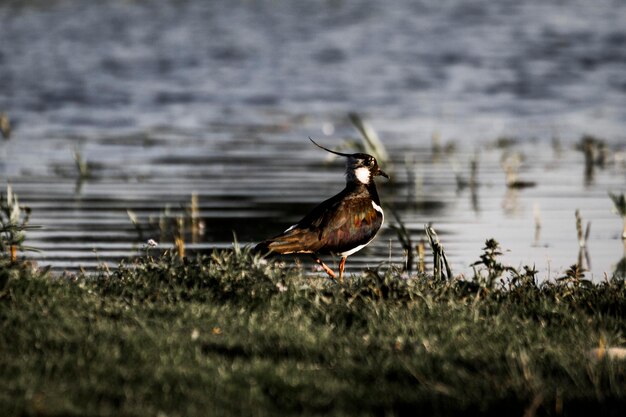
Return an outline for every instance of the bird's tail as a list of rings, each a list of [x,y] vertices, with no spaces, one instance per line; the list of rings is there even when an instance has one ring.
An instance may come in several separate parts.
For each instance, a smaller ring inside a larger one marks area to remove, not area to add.
[[[294,229],[275,237],[262,242],[256,245],[255,251],[266,253],[270,252],[279,254],[302,253],[312,253],[316,250],[314,243],[317,239],[311,239],[311,230]]]
[[[258,243],[254,248],[253,251],[265,254],[270,252],[269,245],[268,241]]]

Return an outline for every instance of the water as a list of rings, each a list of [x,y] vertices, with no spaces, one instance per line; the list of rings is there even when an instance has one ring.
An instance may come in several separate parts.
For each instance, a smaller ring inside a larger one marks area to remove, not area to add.
[[[44,226],[28,233],[27,243],[42,250],[29,255],[59,271],[90,268],[134,255],[149,237],[171,246],[157,231],[156,222],[167,206],[177,215],[196,192],[205,232],[193,243],[187,242],[188,251],[231,246],[234,230],[240,243],[256,242],[287,228],[319,202],[343,188],[342,166],[307,141],[310,135],[331,148],[359,135],[346,118],[349,111],[357,111],[378,131],[393,161],[393,182],[379,181],[379,192],[387,210],[387,226],[393,222],[389,208],[395,208],[417,242],[423,237],[423,224],[433,222],[450,257],[454,272],[469,274],[485,240],[494,236],[507,251],[504,260],[514,266],[534,263],[544,277],[556,277],[579,259],[574,214],[577,207],[592,227],[588,243],[591,277],[598,280],[609,274],[624,255],[620,223],[606,192],[626,192],[626,47],[626,3],[615,1],[553,3],[465,1],[442,3],[398,1],[391,6],[368,0],[300,2],[276,1],[217,2],[159,0],[139,2],[115,0],[100,4],[70,0],[51,2],[3,2],[0,6],[0,111],[6,111],[14,124],[12,139],[0,143],[0,184],[10,182],[23,203],[34,209],[31,223]],[[386,227],[368,248],[349,259],[349,271],[404,258],[393,229]],[[610,152],[606,165],[586,176],[583,154],[574,147],[585,133],[605,139]],[[518,175],[538,186],[519,190],[507,189],[500,159],[514,152],[525,156]],[[469,178],[469,160],[479,155],[478,188],[457,189],[456,174]],[[80,183],[73,156],[76,150],[89,163],[91,177]],[[432,144],[433,136],[456,149],[437,153]],[[143,230],[141,237],[128,218],[127,209],[136,213]],[[499,137],[516,138],[514,145],[505,148],[494,145]],[[540,235],[535,237],[536,210],[541,221]],[[561,148],[551,145],[557,137]]]

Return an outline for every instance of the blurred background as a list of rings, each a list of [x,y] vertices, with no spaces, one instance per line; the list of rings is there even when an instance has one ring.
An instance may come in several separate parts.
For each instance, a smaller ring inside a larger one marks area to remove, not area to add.
[[[401,265],[424,236],[423,225],[432,222],[448,254],[454,274],[471,274],[470,264],[478,259],[485,240],[494,237],[506,251],[503,259],[514,267],[534,263],[541,279],[558,277],[579,260],[581,245],[588,251],[583,260],[587,275],[597,281],[613,274],[624,256],[621,219],[607,193],[626,192],[626,3],[616,0],[549,2],[539,1],[408,1],[338,0],[295,2],[284,0],[210,1],[195,0],[0,1],[0,111],[4,116],[4,137],[0,142],[0,186],[10,183],[21,202],[32,209],[30,224],[43,226],[27,233],[27,244],[42,251],[26,255],[59,271],[93,268],[139,254],[149,238],[166,248],[182,243],[188,253],[232,246],[233,232],[242,244],[256,242],[283,230],[344,186],[342,161],[332,159],[308,142],[309,135],[325,146],[350,150],[366,144],[349,113],[355,113],[377,134],[389,156],[382,168],[392,173],[392,182],[377,182],[387,212],[386,225],[375,242],[348,261],[348,271],[389,262]],[[574,212],[579,208],[583,230],[591,222],[587,240],[579,243]],[[394,227],[403,224],[412,242],[403,245]]]

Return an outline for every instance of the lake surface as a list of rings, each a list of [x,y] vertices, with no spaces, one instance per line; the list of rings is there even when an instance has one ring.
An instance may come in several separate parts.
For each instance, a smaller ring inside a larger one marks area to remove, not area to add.
[[[0,112],[6,112],[14,126],[11,139],[0,141],[0,188],[10,183],[22,202],[33,209],[31,223],[43,228],[27,232],[27,244],[42,250],[28,255],[60,272],[94,267],[136,255],[151,237],[163,248],[172,247],[172,218],[182,216],[196,194],[199,233],[184,235],[188,252],[231,246],[234,232],[242,244],[256,242],[285,229],[306,214],[314,205],[340,191],[344,184],[342,162],[311,145],[308,135],[331,149],[361,141],[347,114],[356,111],[377,131],[392,160],[382,168],[392,172],[392,181],[378,181],[378,188],[387,213],[385,227],[369,247],[348,259],[348,272],[387,262],[401,264],[405,257],[396,235],[391,208],[397,212],[417,244],[424,236],[424,224],[433,223],[449,256],[453,272],[469,275],[486,239],[495,237],[506,251],[503,260],[515,267],[534,263],[542,279],[558,277],[579,258],[574,212],[579,208],[585,223],[590,221],[588,277],[598,280],[610,275],[626,251],[621,239],[622,221],[613,211],[608,191],[626,193],[626,3],[620,1],[517,2],[453,1],[435,5],[430,2],[397,1],[391,5],[373,1],[228,1],[174,0],[89,2],[61,1],[0,2]],[[586,133],[604,141],[605,159],[588,168],[578,145]],[[502,160],[519,156],[518,178],[537,185],[521,189],[507,188]],[[471,159],[479,161],[475,187],[459,187],[457,176],[469,181]],[[79,180],[75,153],[89,166],[89,177]],[[140,233],[129,217],[128,209],[138,218]],[[536,218],[542,226],[536,235]]]

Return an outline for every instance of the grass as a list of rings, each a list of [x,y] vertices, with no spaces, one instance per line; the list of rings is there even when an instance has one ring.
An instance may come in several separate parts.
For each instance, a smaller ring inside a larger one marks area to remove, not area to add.
[[[0,272],[8,278],[0,300],[0,408],[4,416],[30,415],[157,416],[388,415],[452,415],[481,413],[488,415],[621,415],[626,404],[626,362],[589,355],[592,348],[626,344],[626,288],[622,279],[595,284],[576,279],[536,285],[533,273],[521,274],[506,284],[487,286],[478,282],[438,281],[421,274],[405,279],[399,271],[366,270],[341,286],[272,260],[267,261],[242,248],[183,260],[170,251],[153,257],[149,251],[138,262],[88,276],[53,278],[27,265],[2,261]]]

